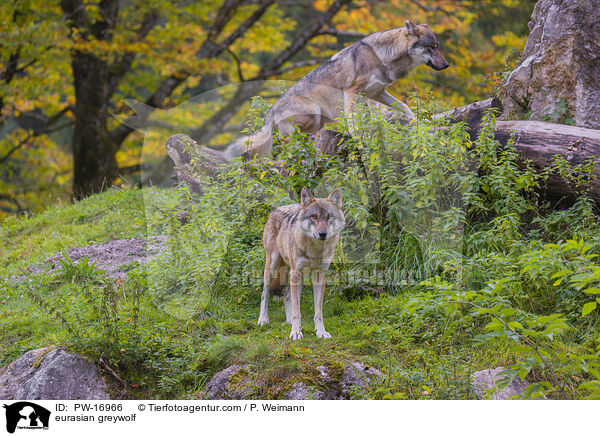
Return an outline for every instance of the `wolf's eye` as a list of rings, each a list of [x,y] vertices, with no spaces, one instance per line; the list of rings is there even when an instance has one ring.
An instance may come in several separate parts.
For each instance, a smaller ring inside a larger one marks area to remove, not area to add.
[[[314,220],[315,220],[319,217],[315,214],[310,217]]]

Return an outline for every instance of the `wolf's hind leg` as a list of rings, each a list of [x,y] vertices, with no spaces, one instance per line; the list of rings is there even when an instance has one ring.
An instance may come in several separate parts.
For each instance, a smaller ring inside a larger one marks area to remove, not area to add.
[[[276,123],[277,129],[282,137],[287,141],[294,133],[296,127],[302,132],[308,134],[315,134],[324,126],[324,119],[321,113],[321,108],[317,105],[305,99],[296,99],[293,106],[285,107],[280,116],[276,117]]]

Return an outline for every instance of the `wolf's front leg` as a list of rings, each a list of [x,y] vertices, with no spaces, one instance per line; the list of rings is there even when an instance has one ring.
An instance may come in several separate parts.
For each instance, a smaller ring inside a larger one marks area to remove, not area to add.
[[[293,269],[290,272],[290,282],[291,304],[291,322],[292,326],[290,338],[294,340],[302,339],[303,337],[301,326],[300,297],[302,286],[302,274],[299,270]]]
[[[284,296],[284,304],[286,319],[286,323],[291,324],[292,315],[291,302],[291,289],[289,286]]]
[[[263,287],[261,298],[261,304],[259,317],[258,322],[258,326],[262,326],[269,323],[268,312],[268,306],[270,295],[268,282],[264,282]]]
[[[343,94],[344,112],[344,116],[348,123],[349,132],[352,133],[355,131],[355,127],[354,122],[355,122],[354,111],[354,101],[357,95],[355,92],[348,89],[344,89]]]
[[[387,90],[383,89],[383,90],[376,94],[369,97],[378,102],[391,107],[397,110],[401,115],[405,119],[410,122],[416,118],[414,114],[407,105],[390,94]]]
[[[314,311],[315,309],[314,319],[316,336],[319,338],[331,338],[331,336],[325,329],[323,319],[323,302],[326,280],[326,270],[313,270],[312,274],[314,301]]]

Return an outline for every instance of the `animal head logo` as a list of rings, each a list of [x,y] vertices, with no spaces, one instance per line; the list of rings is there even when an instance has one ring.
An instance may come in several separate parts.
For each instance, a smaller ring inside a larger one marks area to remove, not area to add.
[[[6,428],[9,433],[14,433],[17,428],[22,429],[48,429],[50,416],[50,411],[41,406],[31,402],[21,401],[23,402],[17,402],[10,405],[4,405],[6,417]]]

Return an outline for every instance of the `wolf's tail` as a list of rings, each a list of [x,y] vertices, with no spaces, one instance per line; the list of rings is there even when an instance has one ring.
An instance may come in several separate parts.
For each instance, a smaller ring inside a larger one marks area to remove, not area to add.
[[[225,151],[225,156],[230,159],[244,155],[251,157],[258,156],[260,157],[269,155],[272,149],[273,143],[273,132],[274,122],[272,117],[269,113],[265,120],[264,126],[258,131],[249,136],[241,137],[229,145]]]

